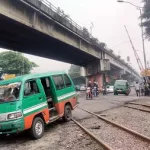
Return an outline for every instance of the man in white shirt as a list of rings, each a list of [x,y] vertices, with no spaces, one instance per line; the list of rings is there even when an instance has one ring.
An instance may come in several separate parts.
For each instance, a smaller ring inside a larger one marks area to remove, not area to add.
[[[137,96],[140,96],[140,84],[137,82],[136,81],[135,88]]]

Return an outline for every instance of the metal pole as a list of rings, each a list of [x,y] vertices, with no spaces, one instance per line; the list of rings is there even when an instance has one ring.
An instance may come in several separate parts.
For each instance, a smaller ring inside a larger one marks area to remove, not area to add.
[[[130,36],[126,26],[124,26],[127,33],[129,39],[134,53],[139,67],[140,71],[143,69],[143,66],[139,57],[137,53],[133,44]]]
[[[145,49],[144,36],[144,32],[142,24],[142,19],[141,15],[142,17],[142,12],[141,8],[137,8],[140,10],[140,15],[141,25],[142,39],[143,50],[144,62],[145,69],[147,69],[147,65],[146,62],[147,64],[146,57]]]
[[[146,70],[147,68],[146,56],[145,49],[144,37],[144,33],[143,26],[142,26],[141,26],[142,35],[142,40],[143,50],[144,62],[144,66]],[[139,10],[140,10],[140,15],[141,25],[142,25],[142,18],[141,19],[142,12],[142,8],[144,7],[141,7],[137,6],[130,2],[122,0],[118,0],[118,2],[126,3],[130,4],[135,7]]]

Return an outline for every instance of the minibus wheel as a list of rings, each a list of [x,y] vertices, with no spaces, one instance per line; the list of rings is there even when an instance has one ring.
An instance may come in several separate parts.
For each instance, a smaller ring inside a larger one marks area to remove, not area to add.
[[[0,134],[0,138],[3,138],[7,136],[7,134]]]
[[[116,92],[114,92],[114,95],[118,95],[118,93]]]
[[[70,105],[65,105],[64,112],[64,116],[63,117],[64,121],[68,122],[69,121],[71,120],[72,116],[72,110]]]
[[[31,135],[33,138],[33,139],[37,140],[35,139],[40,139],[44,134],[44,122],[42,118],[40,117],[36,117],[33,121],[32,126],[30,130]]]

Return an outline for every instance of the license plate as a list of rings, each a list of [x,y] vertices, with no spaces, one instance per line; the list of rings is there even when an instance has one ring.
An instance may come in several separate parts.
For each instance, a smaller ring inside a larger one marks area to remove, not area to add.
[[[118,90],[120,92],[123,90]]]

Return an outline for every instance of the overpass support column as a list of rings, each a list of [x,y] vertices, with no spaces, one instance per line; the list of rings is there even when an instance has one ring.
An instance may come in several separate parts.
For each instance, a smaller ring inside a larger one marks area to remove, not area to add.
[[[99,87],[101,87],[102,86],[104,82],[109,82],[109,76],[107,75],[107,71],[110,70],[110,64],[109,60],[106,59],[100,60],[101,59],[97,60],[89,64],[85,67],[81,69],[81,75],[83,75],[87,77],[87,82],[89,81],[94,82],[98,82]]]

